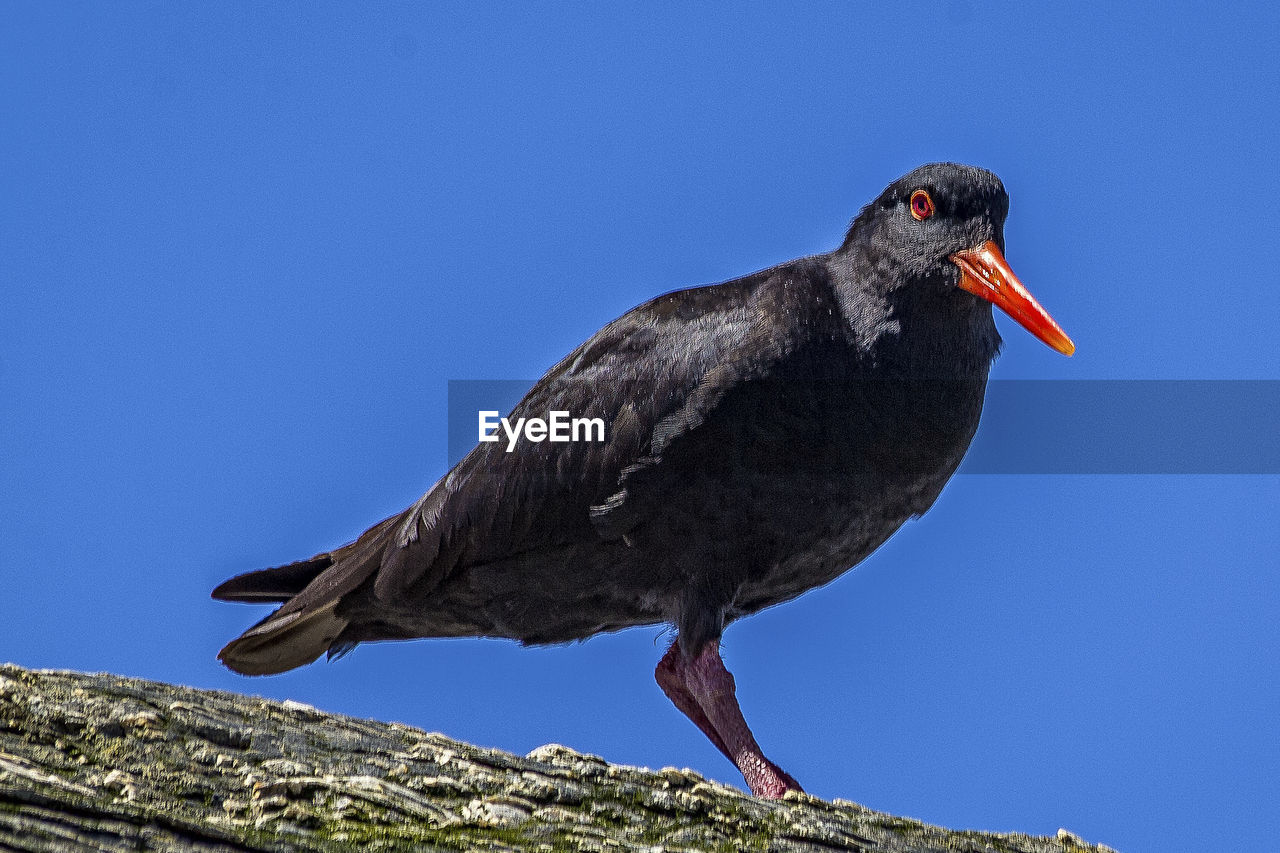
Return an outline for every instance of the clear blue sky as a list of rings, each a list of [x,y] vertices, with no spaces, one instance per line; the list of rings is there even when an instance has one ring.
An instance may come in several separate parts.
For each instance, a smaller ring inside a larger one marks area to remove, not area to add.
[[[362,647],[342,661],[256,681],[222,670],[215,650],[266,611],[209,601],[208,589],[229,575],[335,547],[415,498],[446,470],[445,402],[448,379],[535,377],[611,317],[666,289],[718,281],[837,244],[851,216],[895,177],[927,160],[969,161],[1000,173],[1013,199],[1006,235],[1009,261],[1080,347],[1065,360],[1004,319],[998,378],[1280,378],[1277,153],[1280,13],[1274,5],[1119,5],[1105,9],[960,3],[752,5],[690,11],[682,4],[552,6],[249,4],[5,4],[0,18],[0,562],[5,578],[0,657],[28,666],[99,670],[304,701],[326,709],[401,721],[518,753],[554,741],[629,764],[685,766],[738,785],[740,776],[664,698],[650,676],[667,637],[642,629],[566,647],[526,650],[504,641],[430,641]],[[835,584],[731,627],[724,646],[746,712],[767,752],[815,793],[953,826],[1053,834],[1060,825],[1124,851],[1215,850],[1224,831],[1239,849],[1269,849],[1279,836],[1280,476],[957,476],[932,511]]]

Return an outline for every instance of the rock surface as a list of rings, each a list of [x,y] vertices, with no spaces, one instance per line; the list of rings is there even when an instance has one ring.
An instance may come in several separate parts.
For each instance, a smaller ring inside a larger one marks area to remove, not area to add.
[[[29,670],[0,664],[0,850],[337,850],[688,851],[969,851],[973,853],[1070,853],[1110,850],[1088,844],[1063,829],[1055,838],[952,831],[868,810],[853,803],[790,794],[782,801],[762,801],[684,770],[621,767],[558,745],[543,746],[524,758],[403,726],[322,713],[307,706],[99,674]]]

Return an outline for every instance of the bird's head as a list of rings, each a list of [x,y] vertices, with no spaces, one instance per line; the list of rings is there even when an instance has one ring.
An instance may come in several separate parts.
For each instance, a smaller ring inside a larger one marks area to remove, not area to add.
[[[933,287],[945,291],[950,299],[969,300],[978,297],[996,305],[1043,342],[1068,356],[1074,352],[1074,343],[1024,287],[1003,257],[1003,226],[1008,210],[1008,197],[998,176],[977,167],[948,163],[923,165],[894,182],[853,221],[846,244],[863,244],[875,259],[891,264],[901,274],[893,278],[910,288]]]

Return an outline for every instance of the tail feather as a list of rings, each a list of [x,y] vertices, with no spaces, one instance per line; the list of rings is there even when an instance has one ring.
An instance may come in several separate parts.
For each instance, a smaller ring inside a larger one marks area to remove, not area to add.
[[[218,586],[211,593],[212,598],[225,601],[246,602],[284,602],[303,591],[316,577],[333,564],[332,554],[326,553],[312,558],[282,566],[248,572],[229,579]]]
[[[219,653],[219,659],[232,670],[247,675],[277,674],[312,662],[329,649],[348,623],[334,613],[337,601],[328,606],[308,613],[299,612],[283,613],[279,610],[225,646]]]
[[[394,526],[403,519],[404,513],[388,518],[364,533],[359,539],[336,550],[284,566],[250,572],[234,577],[212,590],[214,599],[243,602],[282,602],[282,606],[225,646],[218,658],[231,669],[246,675],[274,674],[308,664],[327,652],[333,657],[347,652],[354,643],[339,639],[351,620],[337,614],[343,599],[374,578],[381,565],[384,552],[394,541]]]

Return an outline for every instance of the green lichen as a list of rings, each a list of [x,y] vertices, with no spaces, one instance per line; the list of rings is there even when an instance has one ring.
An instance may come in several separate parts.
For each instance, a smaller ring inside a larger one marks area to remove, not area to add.
[[[573,851],[669,848],[732,853],[742,850],[809,851],[840,849],[893,853],[969,850],[1002,853],[1079,853],[1074,841],[946,830],[844,804],[791,795],[783,801],[761,801],[684,771],[617,767],[561,747],[545,747],[525,758],[476,747],[400,725],[358,720],[250,698],[108,676],[27,671],[0,665],[0,849],[20,846],[20,839],[83,839],[91,849],[225,850],[464,850]]]

